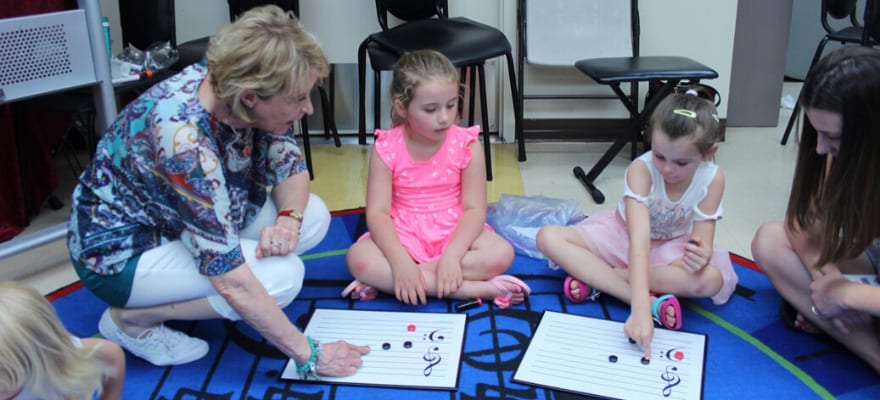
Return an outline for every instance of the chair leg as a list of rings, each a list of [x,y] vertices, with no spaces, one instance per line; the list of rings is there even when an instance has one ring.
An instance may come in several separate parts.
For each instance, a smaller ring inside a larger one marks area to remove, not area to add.
[[[789,137],[793,129],[798,116],[800,113],[800,91],[788,121],[780,145],[786,145]],[[826,35],[819,43],[807,71],[807,76],[813,67],[819,60],[824,52],[824,48],[829,40],[829,39]]]
[[[468,104],[469,108],[469,112],[468,125],[473,126],[475,118],[475,106],[476,90],[475,92],[476,84],[476,75],[477,71],[474,66],[471,66],[464,69],[470,72],[468,84],[469,98]]]
[[[486,96],[487,92],[486,89],[484,63],[476,66],[479,74],[479,83],[482,124],[481,130],[483,135],[483,143],[485,158],[487,181],[493,181],[491,156],[490,133],[489,129],[487,99]]]
[[[325,135],[325,139],[330,139],[331,132],[336,147],[341,147],[341,143],[336,125],[334,119],[334,113],[332,109],[332,102],[328,100],[328,96],[323,87],[319,87],[318,89],[322,105],[322,113]]]
[[[630,151],[631,156],[630,159],[635,160],[638,155],[638,144],[641,138],[640,134],[641,135],[643,131],[644,124],[642,120],[638,121],[641,125],[638,129],[633,129],[632,132]],[[630,82],[630,92],[629,94],[632,100],[630,101],[634,104],[638,104],[639,100],[638,89],[639,82]],[[632,117],[638,119],[638,112]]]
[[[584,186],[597,204],[601,204],[605,201],[605,197],[593,183],[607,166],[633,137],[644,128],[646,118],[653,112],[660,100],[667,96],[678,83],[678,80],[667,80],[654,96],[646,103],[641,111],[638,110],[638,98],[629,96],[620,88],[620,83],[611,84],[610,87],[630,113],[630,126],[628,130],[616,136],[612,145],[592,167],[589,172],[585,173],[582,168],[578,166],[573,169],[574,175]]]
[[[77,129],[75,115],[71,115],[71,124],[67,128],[59,141],[50,151],[50,157],[54,159],[60,154],[64,157],[67,164],[73,176],[74,180],[76,180],[83,169],[82,165],[77,158],[76,147],[71,142],[71,135],[78,130]]]
[[[321,87],[322,100],[327,102],[327,106],[324,110],[325,141],[331,139],[331,134],[336,136],[338,139],[338,132],[333,132],[336,128],[335,123],[335,108],[334,93],[335,87],[334,83],[335,75],[335,69],[334,64],[329,64],[329,71],[327,81],[327,90]],[[328,125],[332,126],[328,130]],[[338,146],[336,147],[341,147],[341,142]],[[327,124],[328,120],[331,124]]]
[[[325,139],[329,139],[331,136],[330,129],[330,125],[328,122],[327,114],[329,110],[326,109],[329,107],[326,91],[321,87],[317,87],[318,92],[321,104],[322,114],[322,125]]]
[[[381,94],[381,71],[375,71],[374,74],[373,109],[373,130],[379,129],[381,126],[381,107],[382,103]]]
[[[366,82],[366,48],[369,42],[369,39],[365,39],[359,46],[358,51],[358,72],[359,94],[359,109],[358,120],[359,124],[358,137],[358,141],[360,145],[366,145]]]
[[[302,142],[302,149],[307,166],[308,171],[310,175],[310,180],[314,180],[314,175],[311,155],[309,137],[309,131],[308,124],[306,116],[300,119],[301,134]]]
[[[799,97],[792,109],[792,113],[789,118],[782,138],[780,144],[784,146],[786,145],[789,137],[793,129],[798,116],[800,114],[800,110]]]
[[[523,120],[523,97],[517,86],[517,78],[515,74],[513,58],[511,54],[507,53],[506,55],[510,86],[511,86],[511,95],[513,102],[515,124],[514,139],[517,143],[518,149],[518,161],[523,162],[527,160],[524,142],[522,122]]]
[[[467,67],[463,67],[459,69],[459,97],[462,101],[459,101],[457,110],[460,119],[464,114],[464,107],[465,105],[464,98],[467,93],[466,78],[468,69]]]

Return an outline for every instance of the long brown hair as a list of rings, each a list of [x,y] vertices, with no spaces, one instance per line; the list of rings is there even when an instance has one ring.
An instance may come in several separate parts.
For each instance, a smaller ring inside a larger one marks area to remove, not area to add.
[[[819,109],[840,114],[843,122],[839,151],[829,165],[827,156],[816,154],[817,131],[808,118],[804,118],[797,163],[786,215],[786,224],[789,229],[803,229],[821,250],[817,266],[856,257],[880,234],[880,162],[880,51],[862,46],[848,46],[828,54],[811,69],[802,89],[800,102],[803,109]]]

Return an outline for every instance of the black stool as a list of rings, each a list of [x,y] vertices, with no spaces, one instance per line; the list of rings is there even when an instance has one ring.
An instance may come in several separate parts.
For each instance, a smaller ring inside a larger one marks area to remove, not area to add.
[[[629,140],[633,143],[631,159],[636,157],[636,146],[651,114],[659,102],[668,95],[682,81],[686,80],[695,84],[701,79],[713,79],[718,77],[718,72],[689,58],[669,56],[648,56],[646,57],[619,57],[586,59],[577,61],[574,66],[599,84],[609,85],[630,113],[631,128],[617,136],[611,146],[586,175],[579,165],[573,169],[574,174],[586,188],[596,203],[600,204],[605,201],[605,197],[593,183],[600,174],[620,151]],[[658,81],[663,83],[646,102],[642,111],[638,110],[638,82]],[[629,95],[623,92],[619,86],[623,83],[632,83],[632,88]]]

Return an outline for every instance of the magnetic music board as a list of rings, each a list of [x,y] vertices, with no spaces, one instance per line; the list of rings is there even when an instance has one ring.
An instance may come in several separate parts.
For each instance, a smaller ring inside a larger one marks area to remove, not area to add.
[[[467,314],[458,314],[322,309],[316,309],[303,333],[321,342],[327,343],[342,340],[355,344],[369,346],[372,350],[362,358],[363,365],[356,374],[346,377],[321,377],[319,383],[328,383],[455,390],[457,389]],[[294,361],[289,360],[281,376],[284,380],[302,380],[297,373]]]
[[[582,394],[607,398],[636,399],[702,399],[705,370],[707,335],[656,328],[651,347],[652,354],[648,364],[643,363],[644,352],[640,347],[629,342],[623,332],[624,323],[549,311],[545,311],[533,337],[513,377],[513,381]]]

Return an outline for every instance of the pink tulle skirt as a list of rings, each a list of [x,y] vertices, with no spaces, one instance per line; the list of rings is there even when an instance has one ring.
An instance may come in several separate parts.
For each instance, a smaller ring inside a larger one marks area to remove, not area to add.
[[[604,260],[614,268],[628,268],[628,250],[629,238],[625,223],[615,209],[601,211],[587,218],[573,227],[581,234],[589,250]],[[710,264],[714,266],[721,272],[723,283],[720,291],[711,297],[714,304],[725,304],[734,292],[738,279],[733,269],[728,250],[714,243],[713,254]],[[653,267],[671,264],[681,259],[690,235],[683,235],[667,240],[652,240],[650,244],[649,257],[649,266]]]

